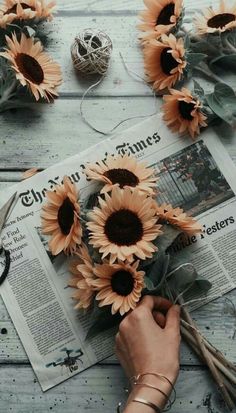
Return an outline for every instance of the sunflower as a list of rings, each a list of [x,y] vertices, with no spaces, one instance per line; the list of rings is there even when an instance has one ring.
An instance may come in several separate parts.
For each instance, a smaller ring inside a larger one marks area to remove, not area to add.
[[[166,122],[173,132],[186,133],[184,132],[188,131],[193,139],[196,135],[200,134],[200,127],[207,127],[207,122],[206,124],[207,116],[203,115],[202,108],[202,104],[197,98],[192,96],[191,92],[187,88],[182,88],[180,91],[173,89],[170,90],[170,94],[163,97],[165,103],[163,104],[162,108],[164,113],[163,118]]]
[[[144,52],[144,59],[145,71],[150,82],[153,82],[153,86],[154,90],[161,90],[165,88],[173,86],[176,82],[180,80],[183,75],[184,68],[186,67],[187,63],[185,59],[185,54],[184,43],[182,38],[176,39],[174,35],[170,34],[169,36],[165,35],[161,35],[161,41],[153,40],[145,47]]]
[[[145,32],[141,37],[141,41],[144,41],[153,39],[157,39],[163,34],[169,34],[177,24],[182,12],[183,0],[144,0],[148,10],[146,10],[140,13],[140,17],[143,21],[143,23],[139,24],[138,27],[141,31]]]
[[[61,84],[62,79],[59,65],[52,60],[50,56],[43,52],[43,47],[39,41],[34,42],[32,38],[28,38],[22,33],[21,38],[18,42],[16,35],[13,34],[12,38],[6,36],[7,47],[5,52],[0,53],[1,56],[9,60],[11,67],[16,73],[16,78],[18,79],[22,86],[28,86],[37,101],[40,97],[45,99],[48,101],[53,100],[54,97],[58,95],[56,88]]]
[[[105,193],[105,199],[99,198],[99,207],[95,207],[89,214],[90,221],[87,225],[90,232],[90,243],[102,253],[102,260],[110,254],[110,262],[113,263],[117,259],[123,261],[128,260],[129,262],[133,261],[133,254],[141,259],[152,256],[153,252],[157,249],[151,241],[157,238],[160,233],[161,225],[156,224],[154,201],[151,197],[141,193],[137,190],[132,190],[129,188],[121,189],[115,186],[110,195]]]
[[[37,168],[32,168],[27,170],[23,173],[22,174],[22,180],[28,179],[35,175],[39,172]]]
[[[226,6],[225,1],[221,0],[220,4],[219,9],[214,11],[213,7],[210,7],[203,11],[203,14],[197,14],[194,20],[195,28],[199,35],[203,35],[209,33],[213,33],[217,32],[220,33],[236,28],[236,4],[230,6]]]
[[[138,271],[139,261],[137,261],[131,264],[119,262],[112,265],[108,264],[96,265],[94,271],[97,279],[93,281],[93,285],[98,292],[95,299],[99,301],[99,307],[100,307],[112,304],[111,311],[113,315],[119,311],[122,316],[130,310],[133,310],[136,306],[141,297],[142,290],[144,286],[144,271]]]
[[[202,228],[201,224],[196,221],[193,217],[189,216],[180,208],[173,208],[172,205],[168,204],[162,204],[161,206],[157,206],[156,209],[156,213],[158,217],[158,221],[162,223],[168,223],[184,232],[189,235],[191,235],[202,232]]]
[[[45,4],[44,0],[5,0],[3,4],[0,7],[0,28],[6,28],[6,26],[14,21],[19,20],[43,19],[52,20],[52,12],[54,8],[56,3],[53,1],[48,4]]]
[[[62,185],[57,185],[54,191],[47,191],[46,194],[48,200],[47,204],[43,206],[41,215],[42,223],[42,233],[51,235],[51,239],[49,242],[49,248],[53,255],[56,255],[63,251],[66,253],[74,253],[76,249],[77,245],[81,243],[82,230],[79,218],[80,206],[77,200],[78,198],[78,193],[74,184],[71,183],[69,177],[64,177]]]
[[[52,13],[54,10],[56,6],[56,1],[54,1],[54,0],[48,3],[45,3],[45,0],[40,0],[39,3],[40,11],[37,17],[41,19],[45,19],[49,21],[51,21],[53,17]]]
[[[153,177],[154,171],[152,168],[148,168],[145,163],[141,163],[137,162],[136,158],[128,155],[121,156],[120,154],[115,157],[111,156],[107,158],[107,160],[88,165],[85,170],[87,177],[91,179],[101,181],[105,184],[100,193],[110,192],[116,185],[122,188],[130,187],[138,189],[153,196],[156,185],[157,179]]]
[[[88,250],[85,244],[82,244],[76,253],[76,257],[70,266],[70,272],[73,274],[74,278],[70,280],[68,284],[69,286],[78,289],[71,297],[79,302],[75,305],[75,309],[81,309],[81,308],[85,309],[89,308],[93,300],[94,294],[94,288],[92,284],[94,277],[93,267],[93,263]]]

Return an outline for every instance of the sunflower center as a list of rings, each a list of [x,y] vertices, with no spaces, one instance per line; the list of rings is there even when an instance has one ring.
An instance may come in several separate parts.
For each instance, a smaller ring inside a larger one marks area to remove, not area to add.
[[[123,270],[119,270],[112,275],[111,284],[112,290],[118,294],[119,295],[124,296],[128,296],[133,290],[134,284],[134,280],[132,275],[130,272]]]
[[[216,15],[209,19],[207,23],[209,27],[214,28],[221,28],[221,29],[228,24],[236,20],[236,16],[234,14],[230,13],[223,13]]]
[[[193,116],[191,114],[192,111],[194,110],[195,106],[193,103],[188,103],[184,101],[179,101],[179,111],[183,119],[191,121],[192,119],[193,121]]]
[[[4,14],[8,14],[12,13],[16,14],[17,12],[17,4],[16,4],[13,6],[4,13]],[[30,6],[25,3],[20,3],[22,8],[25,10],[26,9],[31,9],[33,11],[37,10],[34,7]]]
[[[130,246],[136,243],[142,239],[143,231],[143,227],[142,223],[137,214],[127,209],[122,209],[112,213],[107,220],[105,226],[104,231],[109,241],[119,246]]]
[[[79,43],[78,46],[78,50],[80,55],[83,56],[87,54],[88,52],[88,50],[85,44],[92,45],[90,46],[94,49],[97,49],[101,47],[102,45],[102,43],[100,39],[96,36],[87,35],[84,37],[84,41],[85,43],[86,44]]]
[[[160,61],[163,72],[167,75],[170,75],[171,71],[177,67],[178,66],[178,62],[174,59],[171,53],[168,52],[173,49],[170,48],[166,48],[161,52]]]
[[[109,169],[111,170],[105,172],[104,175],[105,176],[114,184],[118,183],[121,188],[125,187],[123,186],[128,186],[133,187],[137,186],[139,182],[139,180],[135,174],[128,170],[126,169],[118,168],[116,169]]]
[[[58,211],[58,221],[61,231],[64,235],[68,235],[74,222],[74,206],[73,204],[68,197],[64,199],[64,200]]]
[[[20,71],[24,76],[27,79],[35,84],[39,85],[43,82],[44,78],[44,73],[41,66],[40,65],[37,61],[36,59],[29,55],[24,53],[19,53],[16,58],[16,63]]]
[[[166,5],[162,10],[159,15],[156,21],[156,25],[168,25],[172,22],[170,20],[172,15],[174,15],[175,7],[174,3],[169,3],[171,4]]]

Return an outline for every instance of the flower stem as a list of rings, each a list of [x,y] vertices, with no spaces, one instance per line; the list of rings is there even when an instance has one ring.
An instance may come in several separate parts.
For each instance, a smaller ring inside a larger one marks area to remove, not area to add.
[[[183,337],[185,340],[199,357],[204,360],[201,352],[198,346],[194,337],[188,330],[184,325],[181,325],[181,333]],[[234,386],[231,383],[230,378],[225,377],[219,370],[218,374],[229,392],[232,398],[236,401],[236,394]],[[217,368],[217,363],[215,358],[213,358],[213,361]]]
[[[216,366],[227,378],[235,385],[236,385],[236,376],[234,376],[234,374],[229,371],[229,368],[231,367],[226,366],[224,362],[223,362],[218,358],[218,354],[215,350],[214,355],[212,352],[211,355],[212,359],[213,357],[213,361]],[[194,341],[194,339],[190,331],[188,329],[187,332],[192,340]],[[202,335],[202,339],[203,341],[205,346],[207,347],[206,345],[206,341]],[[186,328],[182,322],[182,325],[183,329],[187,329]],[[209,349],[208,350],[209,352]]]
[[[235,406],[233,401],[227,389],[223,380],[222,381],[222,376],[220,376],[218,371],[214,363],[211,355],[205,346],[203,339],[196,328],[189,312],[186,308],[182,307],[182,311],[183,317],[187,323],[193,327],[192,331],[201,354],[203,359],[209,368],[213,377],[217,384],[224,400],[229,410],[233,410]],[[183,304],[183,298],[179,298],[180,304]]]
[[[204,337],[203,336],[203,340],[206,347],[212,354],[214,356],[227,368],[236,372],[236,367],[233,363],[226,359],[222,353],[216,348]],[[182,326],[188,330],[192,333],[192,331],[193,327],[187,323],[187,322],[182,319],[181,322]]]
[[[18,83],[16,79],[14,80],[13,80],[10,86],[4,90],[0,99],[0,111],[3,111],[4,109],[4,107],[9,100],[13,97],[15,93],[14,93]]]
[[[197,66],[193,69],[198,72],[199,72],[205,76],[207,78],[212,81],[216,83],[222,83],[222,79],[216,75],[211,71],[207,68],[203,68],[202,66]]]
[[[225,52],[230,52],[234,54],[236,54],[236,48],[231,44],[227,38],[224,40],[224,44],[226,45],[226,48]]]

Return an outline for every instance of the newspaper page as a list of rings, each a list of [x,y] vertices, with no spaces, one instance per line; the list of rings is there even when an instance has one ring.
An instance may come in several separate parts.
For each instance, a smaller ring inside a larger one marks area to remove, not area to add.
[[[213,132],[209,130],[197,141],[193,142],[188,139],[182,139],[171,133],[162,121],[160,116],[156,115],[130,129],[103,142],[12,187],[0,194],[1,205],[17,190],[18,200],[5,226],[2,236],[4,246],[11,251],[11,268],[7,279],[0,288],[3,299],[43,390],[50,388],[112,354],[114,345],[113,332],[103,333],[89,341],[85,340],[90,324],[90,315],[75,310],[71,295],[73,290],[68,287],[69,275],[67,258],[62,254],[55,257],[51,255],[47,245],[47,240],[41,230],[40,214],[47,190],[51,190],[67,175],[79,187],[82,200],[95,190],[94,184],[85,179],[84,169],[87,162],[95,162],[106,158],[108,154],[130,154],[154,167],[159,180],[158,203],[170,203],[175,207],[179,206],[200,220],[204,229],[203,233],[196,236],[184,237],[181,241],[182,247],[191,248],[193,262],[198,273],[211,281],[213,286],[204,302],[212,301],[212,297],[221,296],[236,287],[236,168],[225,149]],[[4,257],[0,257],[0,271],[4,266]]]

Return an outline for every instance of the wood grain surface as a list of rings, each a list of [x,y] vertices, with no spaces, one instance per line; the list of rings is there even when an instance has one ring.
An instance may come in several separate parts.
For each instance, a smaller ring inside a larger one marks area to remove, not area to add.
[[[60,98],[52,105],[39,105],[33,111],[25,110],[16,110],[0,115],[0,190],[20,180],[23,171],[32,167],[43,169],[76,153],[78,153],[105,138],[101,135],[92,131],[80,118],[79,109],[82,95],[94,80],[85,80],[75,74],[70,56],[70,46],[75,36],[86,27],[98,28],[105,31],[111,38],[114,46],[111,61],[111,65],[107,75],[99,86],[91,92],[84,104],[84,109],[90,121],[103,130],[108,130],[124,118],[151,113],[160,110],[161,100],[154,101],[151,90],[144,82],[137,82],[127,72],[121,60],[120,52],[130,69],[143,76],[142,56],[137,39],[138,12],[143,9],[143,0],[115,0],[58,0],[58,13],[51,25],[46,25],[49,35],[48,52],[61,64],[63,72],[63,81]],[[0,413],[45,413],[49,412],[88,413],[115,412],[118,400],[125,400],[124,388],[126,383],[123,373],[114,356],[47,392],[43,394],[31,368],[18,336],[1,299],[0,300]],[[211,380],[208,373],[184,343],[181,349],[181,360],[182,368],[177,387],[178,398],[173,411],[177,413],[225,413],[225,409]],[[236,305],[236,291],[196,311],[193,315],[203,333],[233,361],[236,361],[236,319],[233,306]],[[226,129],[216,131],[221,138],[232,158],[236,160],[236,150],[235,137]],[[186,0],[185,5],[192,18],[194,12],[212,3],[206,0]],[[121,126],[119,131],[138,122],[138,120],[132,120]]]

